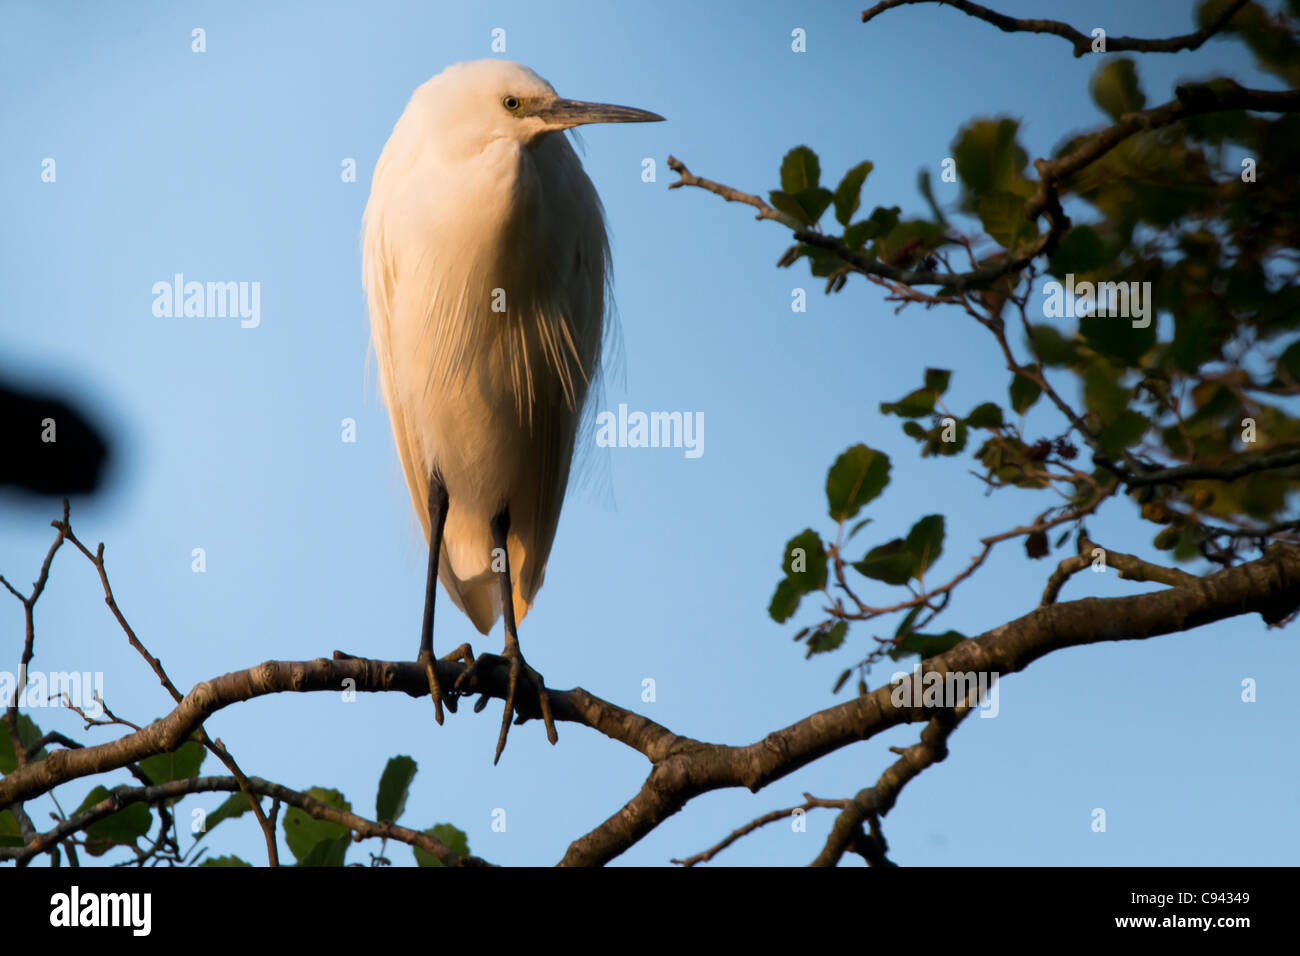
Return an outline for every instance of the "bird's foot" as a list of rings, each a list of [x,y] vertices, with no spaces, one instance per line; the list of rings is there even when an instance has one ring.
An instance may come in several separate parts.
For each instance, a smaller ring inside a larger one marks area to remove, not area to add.
[[[417,662],[424,667],[435,709],[435,721],[440,725],[444,722],[443,705],[445,701],[447,710],[453,713],[457,713],[457,691],[461,682],[459,678],[450,695],[444,694],[436,670],[432,653],[423,650],[417,657]],[[444,661],[463,661],[470,665],[467,671],[473,668],[475,660],[472,648],[468,643],[465,643],[440,659]]]
[[[440,725],[444,722],[443,707],[443,692],[434,665],[434,659],[431,651],[421,650],[416,661],[424,667],[430,692],[434,705],[435,721]],[[449,709],[453,709],[449,702]]]
[[[471,693],[481,666],[504,660],[509,666],[508,687],[501,728],[494,757],[494,765],[498,762],[505,747],[511,722],[522,723],[529,718],[517,710],[516,699],[519,680],[522,675],[531,685],[537,696],[542,718],[546,728],[549,742],[554,745],[558,740],[544,679],[540,673],[528,665],[516,643],[506,647],[500,655],[483,654],[473,659],[457,680],[453,690],[463,693]],[[490,698],[485,694],[475,703],[474,712],[481,712]]]

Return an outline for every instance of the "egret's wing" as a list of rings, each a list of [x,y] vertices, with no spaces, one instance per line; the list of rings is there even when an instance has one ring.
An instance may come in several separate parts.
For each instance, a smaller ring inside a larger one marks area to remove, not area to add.
[[[427,509],[428,479],[418,461],[418,441],[403,413],[403,404],[398,398],[392,328],[398,281],[398,265],[388,231],[387,212],[380,200],[385,191],[374,189],[365,212],[363,238],[363,275],[368,304],[373,348],[376,354],[381,392],[389,414],[399,458],[413,503],[418,503],[415,508],[427,541],[430,532]],[[397,160],[386,150],[376,166],[375,183],[390,183],[398,171],[392,168]]]
[[[552,338],[568,340],[567,357],[547,349],[547,354],[579,366],[562,377],[562,395],[539,402],[535,412],[537,468],[534,479],[512,505],[512,526],[519,528],[523,560],[513,567],[517,620],[523,617],[541,585],[569,481],[576,442],[589,442],[594,424],[594,399],[598,399],[602,359],[608,328],[609,249],[600,199],[567,140],[555,136],[546,146],[554,153],[557,187],[550,198],[560,215],[552,221],[564,223],[553,251],[555,261],[557,298],[546,316],[539,316],[535,327]],[[517,515],[520,505],[532,504],[525,515]],[[518,518],[524,517],[528,527],[519,527]]]

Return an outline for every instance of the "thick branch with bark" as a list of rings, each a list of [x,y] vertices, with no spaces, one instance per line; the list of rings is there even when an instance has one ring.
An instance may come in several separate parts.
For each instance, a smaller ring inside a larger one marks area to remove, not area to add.
[[[746,746],[710,744],[683,737],[658,724],[579,689],[550,692],[555,719],[584,724],[643,753],[654,764],[639,793],[613,816],[571,845],[562,862],[567,865],[600,865],[621,854],[699,794],[732,786],[758,790],[833,751],[903,723],[929,721],[936,716],[932,707],[895,705],[888,684],[865,695],[818,712]],[[1164,591],[1121,598],[1090,598],[1040,608],[924,662],[923,671],[1011,674],[1054,650],[1104,641],[1139,639],[1186,630],[1240,614],[1259,613],[1272,624],[1300,607],[1300,546],[1277,543],[1260,559]],[[277,692],[403,691],[417,698],[427,693],[427,680],[420,664],[348,659],[268,663],[199,683],[163,720],[109,743],[53,753],[0,779],[0,809],[73,779],[120,768],[147,755],[175,750],[210,714],[234,703]],[[503,665],[481,671],[479,692],[504,699],[509,668]],[[451,687],[464,664],[439,661],[439,677]],[[535,698],[523,702],[527,716],[539,716]]]
[[[1300,605],[1300,546],[1274,544],[1262,559],[1204,577],[1177,589],[1120,598],[1092,598],[1040,608],[924,662],[923,671],[1011,674],[1054,650],[1105,641],[1141,639],[1181,631],[1245,613],[1259,612],[1269,624],[1280,620]],[[923,707],[896,708],[891,698],[893,688],[889,684],[856,699],[820,712],[748,746],[696,745],[658,762],[636,796],[598,828],[573,843],[561,863],[568,865],[600,865],[614,858],[699,794],[720,788],[743,786],[754,792],[829,752],[901,723],[930,720],[935,714]]]
[[[376,661],[344,655],[333,660],[321,658],[310,661],[268,661],[249,669],[228,673],[196,685],[165,718],[108,743],[52,752],[45,760],[32,763],[0,779],[0,810],[16,800],[25,800],[69,780],[120,769],[147,756],[176,750],[212,714],[233,704],[280,692],[403,692],[417,698],[428,694],[427,677],[420,663]],[[686,742],[657,723],[579,690],[550,692],[555,719],[584,724],[643,753],[651,762],[661,759]],[[481,665],[473,692],[504,700],[508,686],[509,667],[505,662]],[[516,694],[520,713],[528,717],[541,717],[535,691],[521,687]],[[438,675],[444,686],[451,686],[467,665],[458,661],[437,661]]]

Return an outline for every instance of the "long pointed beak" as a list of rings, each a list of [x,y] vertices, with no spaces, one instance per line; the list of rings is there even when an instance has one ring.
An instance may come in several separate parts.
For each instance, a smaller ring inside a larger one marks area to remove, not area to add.
[[[557,99],[537,111],[537,115],[556,128],[569,128],[579,125],[595,123],[657,122],[666,119],[654,112],[623,106],[563,99]]]

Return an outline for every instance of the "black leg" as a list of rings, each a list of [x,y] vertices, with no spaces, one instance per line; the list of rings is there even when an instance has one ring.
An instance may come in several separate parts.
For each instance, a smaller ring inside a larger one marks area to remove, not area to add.
[[[443,723],[443,695],[433,663],[432,634],[440,555],[448,505],[448,495],[436,471],[430,476],[428,502],[430,538],[425,602],[418,661],[424,663],[435,708],[435,719],[439,725]],[[454,698],[448,698],[448,708],[455,712]]]
[[[502,556],[502,568],[500,575],[502,607],[506,634],[506,645],[502,655],[510,664],[508,691],[494,764],[498,761],[505,747],[511,720],[515,712],[515,696],[520,673],[525,673],[535,686],[549,741],[554,744],[558,741],[543,677],[525,663],[518,641],[513,600],[513,592],[508,553],[508,535],[510,520],[508,509],[504,510],[493,519],[491,526],[494,546]]]

